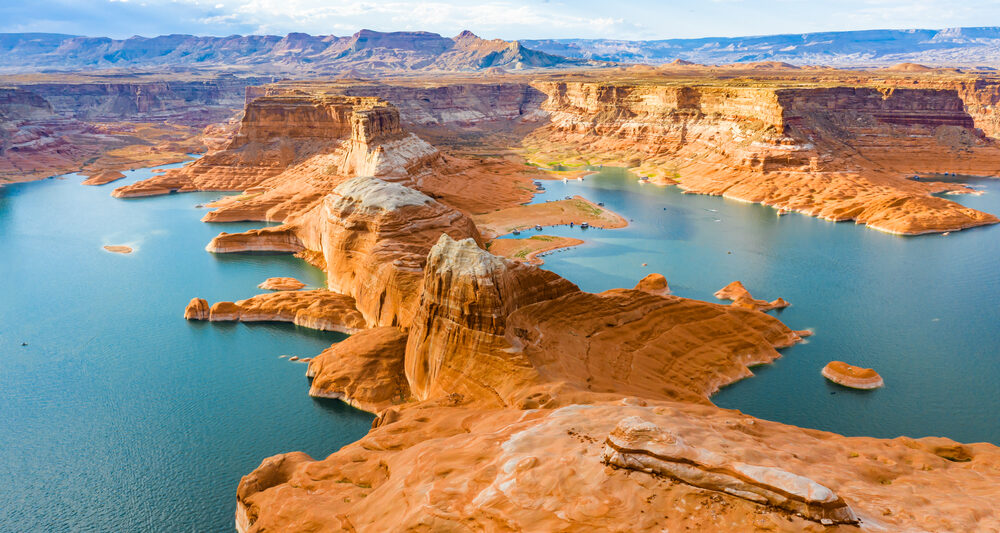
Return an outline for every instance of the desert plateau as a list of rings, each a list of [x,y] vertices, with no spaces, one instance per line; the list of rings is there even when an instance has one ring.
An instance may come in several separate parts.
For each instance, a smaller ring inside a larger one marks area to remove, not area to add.
[[[964,26],[943,30],[872,29],[828,5],[808,2],[777,16],[785,26],[822,29],[792,36],[759,18],[757,0],[690,8],[686,30],[648,21],[666,8],[641,1],[620,6],[425,2],[334,7],[309,0],[277,7],[243,0],[211,6],[154,0],[147,4],[94,2],[48,21],[12,5],[0,8],[14,20],[0,29],[0,269],[0,347],[0,409],[8,420],[0,436],[0,531],[473,532],[624,531],[1000,532],[1000,307],[1000,28]],[[606,13],[610,30],[582,22]],[[933,0],[928,13],[952,12]]]

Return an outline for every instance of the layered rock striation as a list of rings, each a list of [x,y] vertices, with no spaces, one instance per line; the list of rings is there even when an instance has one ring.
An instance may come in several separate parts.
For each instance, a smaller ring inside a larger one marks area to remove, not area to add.
[[[1000,172],[996,162],[1000,147],[979,131],[956,90],[859,87],[787,88],[764,84],[749,87],[681,86],[654,83],[539,82],[534,85],[549,96],[542,108],[550,113],[552,123],[532,133],[524,142],[533,158],[541,161],[583,157],[589,162],[634,163],[638,171],[661,183],[677,184],[689,192],[727,196],[837,221],[852,220],[890,233],[913,234],[948,231],[997,222],[997,218],[930,194],[962,187],[908,180],[915,173],[952,172],[990,176]]]

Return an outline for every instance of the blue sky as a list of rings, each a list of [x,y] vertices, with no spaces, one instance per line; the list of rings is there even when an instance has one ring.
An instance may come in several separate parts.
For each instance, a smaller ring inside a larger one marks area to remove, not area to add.
[[[884,28],[929,28],[1000,25],[1000,1],[915,0],[852,0],[830,1],[785,0],[703,0],[699,1],[551,0],[435,0],[429,1],[379,0],[0,0],[0,32],[49,32],[121,38],[137,35],[149,36],[172,33],[219,35],[262,33],[281,35],[295,31],[317,34],[348,35],[362,28],[384,31],[425,30],[451,36],[466,28],[484,37],[514,39],[582,37],[632,39],[677,38],[713,36],[734,36]]]

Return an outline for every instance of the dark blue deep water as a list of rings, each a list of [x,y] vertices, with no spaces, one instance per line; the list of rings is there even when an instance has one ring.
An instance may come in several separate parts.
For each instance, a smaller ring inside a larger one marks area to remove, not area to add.
[[[787,298],[793,307],[772,313],[794,329],[813,329],[816,334],[805,343],[785,350],[775,363],[754,368],[756,376],[726,387],[712,398],[715,403],[763,418],[845,434],[882,437],[943,435],[965,442],[986,441],[1000,444],[1000,289],[1000,225],[939,235],[908,237],[890,235],[849,223],[834,223],[796,214],[777,217],[775,209],[716,197],[683,194],[678,188],[640,184],[635,176],[621,169],[607,168],[581,182],[545,181],[546,194],[535,197],[535,202],[577,194],[606,206],[632,220],[630,227],[619,230],[545,228],[544,233],[580,237],[588,243],[544,257],[547,267],[590,291],[632,286],[649,272],[664,273],[674,294],[715,302],[713,293],[734,280],[741,280],[756,298]],[[874,391],[854,391],[827,382],[819,373],[830,359],[877,369],[887,386]],[[971,184],[988,192],[981,196],[953,196],[948,198],[990,213],[1000,214],[1000,180],[978,179]]]
[[[299,449],[320,458],[365,435],[373,417],[336,401],[315,400],[308,397],[305,365],[278,358],[282,354],[313,356],[344,336],[280,324],[193,324],[182,319],[183,308],[193,295],[213,301],[241,299],[260,292],[256,285],[270,276],[293,276],[312,286],[324,286],[323,273],[292,257],[280,255],[215,256],[204,251],[205,244],[220,231],[241,231],[261,224],[206,224],[198,221],[205,211],[194,207],[219,195],[202,193],[127,200],[111,199],[112,188],[152,175],[140,169],[119,182],[97,187],[81,186],[79,176],[1,187],[0,197],[0,531],[232,531],[237,482],[270,455]],[[136,251],[129,256],[103,251],[104,244],[130,244]]]

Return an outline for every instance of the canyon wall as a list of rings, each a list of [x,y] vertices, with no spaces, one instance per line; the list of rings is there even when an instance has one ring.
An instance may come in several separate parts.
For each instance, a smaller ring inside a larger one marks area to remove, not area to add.
[[[230,205],[221,205],[208,219],[216,221],[247,220],[283,220],[292,214],[307,211],[344,179],[357,175],[388,176],[410,179],[434,164],[439,156],[437,150],[414,135],[402,132],[397,109],[375,98],[287,94],[255,98],[247,106],[238,131],[224,149],[210,153],[191,165],[115,191],[115,196],[126,197],[196,190],[247,191],[242,197],[229,199]]]
[[[523,142],[531,159],[544,163],[579,162],[625,164],[661,183],[675,183],[689,192],[722,195],[839,221],[852,220],[888,232],[910,234],[948,231],[997,222],[997,218],[930,195],[946,191],[969,192],[959,185],[908,180],[913,174],[951,172],[980,175],[1000,175],[1000,147],[975,127],[975,122],[956,90],[848,87],[780,88],[772,86],[732,87],[574,82],[542,82],[534,84],[550,96],[543,106],[552,122],[532,132]]]
[[[114,121],[118,120],[141,121],[145,118],[156,120],[186,121],[206,125],[212,122],[227,119],[237,110],[243,106],[246,87],[275,81],[273,77],[238,77],[230,75],[221,75],[214,79],[190,81],[182,80],[134,81],[129,80],[100,82],[54,82],[24,83],[19,86],[36,94],[48,101],[58,114],[83,120],[98,121]]]
[[[101,82],[83,75],[52,76],[44,75],[36,79],[12,78],[0,82],[11,86],[0,90],[0,180],[21,181],[81,170],[88,175],[187,160],[189,153],[204,151],[203,130],[211,124],[227,120],[242,108],[244,91],[248,84],[269,82],[274,78],[252,77],[240,78],[229,75],[197,80],[167,79],[144,81],[127,76],[105,76]]]

